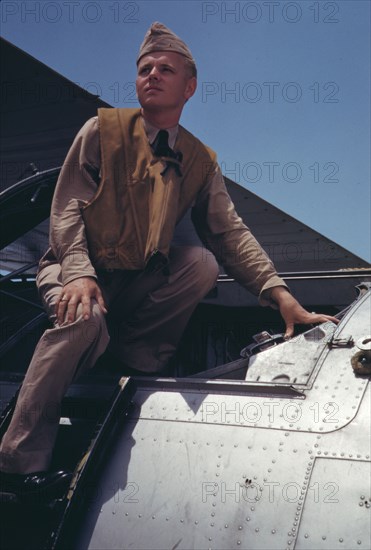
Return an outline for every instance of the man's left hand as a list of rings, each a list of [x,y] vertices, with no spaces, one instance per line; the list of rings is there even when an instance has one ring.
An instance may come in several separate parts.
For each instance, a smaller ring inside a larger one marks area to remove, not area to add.
[[[329,321],[338,324],[339,320],[335,317],[328,315],[307,312],[292,295],[288,291],[285,287],[274,287],[271,292],[271,298],[278,306],[286,325],[286,330],[284,336],[285,340],[291,338],[294,334],[294,324],[311,324],[322,323]]]

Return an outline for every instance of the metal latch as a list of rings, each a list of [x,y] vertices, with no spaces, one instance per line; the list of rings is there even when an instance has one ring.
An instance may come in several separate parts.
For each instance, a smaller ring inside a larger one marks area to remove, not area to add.
[[[354,345],[354,340],[352,336],[336,337],[332,336],[330,340],[328,342],[328,346],[330,349],[335,348],[352,348]]]
[[[284,335],[280,334],[272,335],[266,331],[264,331],[253,336],[253,338],[257,344],[251,344],[240,351],[240,356],[246,358],[247,358],[259,352],[267,349],[280,343],[284,342]]]

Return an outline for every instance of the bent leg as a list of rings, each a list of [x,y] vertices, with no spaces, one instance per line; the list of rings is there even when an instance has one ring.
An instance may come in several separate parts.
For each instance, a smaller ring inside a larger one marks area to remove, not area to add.
[[[170,251],[170,274],[167,278],[163,277],[161,285],[150,292],[137,307],[128,321],[121,324],[118,330],[112,337],[110,346],[114,354],[119,356],[128,367],[141,371],[151,373],[161,371],[166,365],[175,352],[180,339],[194,309],[202,299],[215,285],[219,271],[218,265],[214,257],[203,249],[199,247],[184,246],[175,248]],[[135,284],[142,284],[139,279]]]
[[[77,374],[93,365],[107,347],[109,339],[104,316],[98,305],[94,303],[89,321],[83,321],[80,316],[75,323],[46,330],[36,348],[20,391],[12,420],[0,446],[0,470],[11,473],[25,473],[47,470],[49,465],[59,423],[61,401],[68,387]],[[51,266],[44,269],[40,278],[40,292],[46,308],[52,320],[55,300],[60,294],[61,286],[58,280],[59,266]]]

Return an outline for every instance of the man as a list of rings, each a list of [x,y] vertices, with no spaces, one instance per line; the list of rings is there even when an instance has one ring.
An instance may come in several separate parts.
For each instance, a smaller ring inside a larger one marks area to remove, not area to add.
[[[154,23],[146,34],[138,56],[137,94],[141,109],[100,109],[97,117],[88,121],[78,134],[68,154],[57,185],[51,211],[50,248],[41,262],[37,282],[41,297],[54,326],[43,335],[36,349],[21,389],[12,421],[1,445],[0,460],[2,490],[33,494],[40,489],[51,498],[62,494],[71,476],[66,472],[48,472],[60,416],[47,414],[51,404],[58,410],[66,389],[76,376],[93,365],[106,348],[110,339],[105,316],[108,312],[112,349],[125,365],[135,370],[150,373],[161,373],[175,351],[183,331],[196,305],[214,285],[218,274],[218,260],[233,277],[259,297],[261,304],[278,306],[286,324],[286,337],[293,336],[294,323],[319,323],[336,318],[306,312],[291,295],[270,261],[236,213],[224,185],[214,152],[178,124],[184,105],[195,93],[197,83],[195,62],[187,45],[161,23]],[[205,255],[199,246],[174,247],[171,243],[176,224],[191,207],[195,226],[203,242],[214,253]]]

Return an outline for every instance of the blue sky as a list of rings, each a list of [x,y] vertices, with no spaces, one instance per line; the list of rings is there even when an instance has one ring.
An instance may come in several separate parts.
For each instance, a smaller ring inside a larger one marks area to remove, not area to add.
[[[1,35],[73,81],[115,106],[128,107],[137,105],[134,90],[136,53],[150,22],[157,20],[167,25],[188,43],[197,62],[199,74],[198,90],[184,110],[182,124],[216,151],[224,173],[242,185],[366,260],[370,258],[370,0],[306,1],[265,0],[245,1],[193,1],[59,0],[1,0]]]

